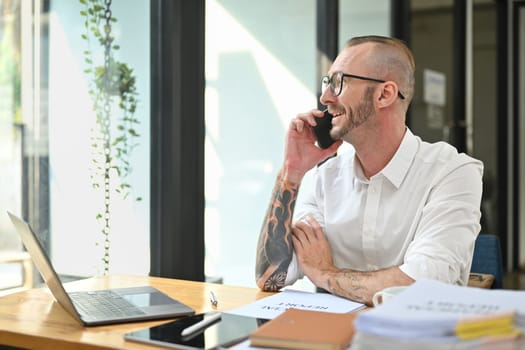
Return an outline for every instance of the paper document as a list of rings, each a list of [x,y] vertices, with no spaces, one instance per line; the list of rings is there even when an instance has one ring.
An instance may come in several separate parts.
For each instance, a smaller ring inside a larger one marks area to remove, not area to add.
[[[239,315],[265,319],[273,319],[287,309],[292,308],[339,313],[346,313],[358,310],[366,305],[326,293],[317,293],[293,290],[284,290],[268,297],[263,298],[239,308],[231,310],[225,312]]]
[[[511,315],[515,325],[519,328],[525,327],[525,291],[493,290],[451,285],[432,280],[419,280],[404,291],[383,304],[370,311],[362,313],[356,318],[355,325],[357,331],[390,337],[401,338],[457,338],[456,326],[462,321],[483,315]]]

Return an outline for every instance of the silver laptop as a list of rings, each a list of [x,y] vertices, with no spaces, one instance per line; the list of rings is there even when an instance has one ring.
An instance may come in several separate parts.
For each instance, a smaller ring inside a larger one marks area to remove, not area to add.
[[[9,216],[21,238],[34,263],[41,274],[51,292],[60,305],[79,322],[86,326],[91,326],[157,319],[173,318],[180,316],[192,315],[196,312],[188,306],[170,297],[158,290],[150,286],[143,286],[127,288],[118,288],[102,290],[77,292],[67,292],[58,277],[39,241],[29,224],[20,218],[8,212]]]

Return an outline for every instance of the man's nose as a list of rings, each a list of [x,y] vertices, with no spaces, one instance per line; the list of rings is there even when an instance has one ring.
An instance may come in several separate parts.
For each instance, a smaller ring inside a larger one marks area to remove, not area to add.
[[[329,87],[328,86],[321,94],[320,99],[320,103],[324,105],[326,105],[330,103],[334,103],[334,102],[336,98]]]

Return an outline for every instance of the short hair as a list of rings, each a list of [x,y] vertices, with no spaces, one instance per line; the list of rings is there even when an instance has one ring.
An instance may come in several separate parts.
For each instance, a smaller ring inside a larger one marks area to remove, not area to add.
[[[402,40],[396,38],[374,35],[354,37],[346,42],[346,48],[366,43],[375,43],[371,57],[366,61],[370,63],[370,67],[380,79],[386,78],[394,81],[398,84],[400,91],[405,97],[408,104],[412,100],[414,93],[415,77],[414,79],[415,69],[415,61],[412,52]]]

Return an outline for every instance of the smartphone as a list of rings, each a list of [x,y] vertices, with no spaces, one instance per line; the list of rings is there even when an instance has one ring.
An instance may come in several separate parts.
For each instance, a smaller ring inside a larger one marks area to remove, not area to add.
[[[318,124],[312,128],[315,134],[317,139],[317,143],[319,147],[325,149],[331,146],[334,142],[330,135],[330,131],[332,128],[332,123],[333,115],[329,113],[327,108],[324,112],[324,117],[314,117],[317,123]]]

